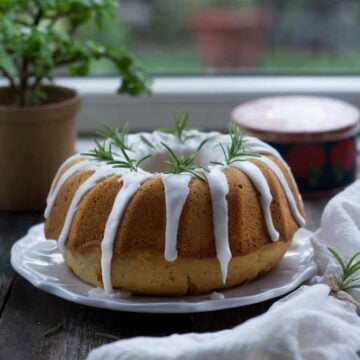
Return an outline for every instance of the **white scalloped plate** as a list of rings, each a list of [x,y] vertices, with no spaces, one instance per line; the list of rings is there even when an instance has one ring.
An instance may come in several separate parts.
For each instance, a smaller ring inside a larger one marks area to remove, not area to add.
[[[301,230],[296,234],[291,248],[280,262],[270,273],[242,286],[220,292],[224,295],[224,299],[210,299],[210,294],[204,295],[181,297],[156,297],[134,296],[127,298],[109,298],[89,296],[89,292],[93,287],[79,280],[66,265],[55,241],[45,239],[43,232],[43,223],[29,229],[28,234],[16,242],[11,249],[11,263],[15,270],[36,287],[64,299],[81,304],[95,307],[123,311],[157,313],[186,313],[212,311],[233,308],[257,303],[286,294],[317,273],[317,269],[313,256],[313,249],[309,240],[311,233],[305,230]]]

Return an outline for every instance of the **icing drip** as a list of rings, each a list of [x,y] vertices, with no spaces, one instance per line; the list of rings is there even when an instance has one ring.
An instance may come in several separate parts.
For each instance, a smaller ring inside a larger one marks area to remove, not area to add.
[[[113,255],[113,251],[114,243],[119,225],[120,225],[123,214],[129,202],[144,181],[152,176],[149,174],[136,174],[128,172],[123,175],[121,179],[123,184],[114,201],[114,203],[105,227],[104,236],[101,245],[101,267],[103,284],[105,293],[109,295],[112,291],[111,274],[111,263]]]
[[[221,300],[225,298],[224,294],[223,294],[215,291],[211,293],[209,297],[210,300]]]
[[[55,175],[51,184],[49,193],[50,193],[54,190],[55,184],[57,181],[60,175],[60,174],[67,165],[76,160],[80,160],[83,159],[80,154],[75,154],[73,155],[64,161],[57,171]]]
[[[261,195],[261,204],[266,223],[270,237],[272,241],[277,241],[279,238],[279,232],[275,229],[272,218],[271,209],[272,196],[270,190],[269,186],[263,174],[259,168],[254,164],[248,161],[241,161],[233,164],[233,166],[239,169],[245,173],[249,177],[253,184],[260,193]]]
[[[266,143],[254,137],[246,137],[246,142],[247,146],[252,150],[250,151],[258,152],[262,154],[269,154],[277,158],[282,161],[283,165],[285,166],[288,171],[288,173],[295,187],[297,194],[299,200],[303,207],[303,201],[301,196],[296,182],[293,176],[291,169],[277,150]]]
[[[164,256],[167,261],[174,261],[177,257],[177,242],[178,228],[183,207],[188,196],[189,192],[189,183],[192,177],[190,174],[162,174],[161,177],[164,185],[166,208],[166,223]]]
[[[76,213],[78,205],[87,192],[91,190],[98,182],[111,175],[111,171],[103,171],[99,170],[95,171],[84,183],[83,182],[77,190],[73,198],[67,213],[65,221],[58,239],[58,247],[63,254],[65,251],[65,246],[73,219]]]
[[[93,170],[90,166],[93,162],[86,160],[77,163],[72,166],[67,170],[65,172],[61,177],[57,183],[53,191],[49,193],[49,195],[47,199],[47,206],[44,213],[44,218],[48,218],[53,207],[55,201],[60,190],[68,179],[77,172],[87,167],[89,168],[86,170]]]
[[[227,179],[221,169],[214,167],[211,172],[206,174],[210,190],[212,203],[215,244],[218,261],[219,261],[222,275],[223,284],[227,283],[226,282],[228,270],[228,265],[232,257],[229,243],[228,226],[228,203],[226,197],[229,191]]]
[[[107,298],[114,299],[126,299],[131,297],[132,296],[131,292],[127,291],[119,290],[111,292],[113,293],[108,294],[101,288],[93,288],[88,291],[88,296],[90,297],[104,299],[109,299]]]
[[[284,175],[276,163],[270,159],[265,157],[262,157],[257,159],[257,160],[262,162],[268,166],[276,176],[278,179],[285,193],[292,214],[299,226],[304,226],[305,224],[305,220],[304,218],[299,211],[296,202],[294,198],[294,196]]]

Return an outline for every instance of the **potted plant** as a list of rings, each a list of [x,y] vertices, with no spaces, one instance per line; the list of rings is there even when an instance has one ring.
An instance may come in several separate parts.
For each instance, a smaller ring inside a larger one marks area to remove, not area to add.
[[[250,67],[254,65],[263,51],[267,34],[272,16],[271,8],[263,4],[264,0],[205,0],[201,1],[195,1],[190,3],[190,25],[194,32],[196,43],[204,60],[210,67],[219,68],[229,68]]]
[[[83,25],[94,19],[100,28],[113,13],[114,9],[117,4],[117,0],[0,0],[0,72],[7,81],[8,85],[0,88],[0,209],[22,210],[43,208],[52,179],[59,165],[74,152],[76,133],[75,119],[80,105],[79,95],[72,89],[50,85],[56,70],[62,67],[67,67],[72,75],[88,75],[91,60],[107,59],[114,64],[121,79],[119,92],[135,95],[148,91],[147,79],[143,70],[135,60],[124,49],[103,46],[91,41],[84,41],[76,38],[77,30]]]

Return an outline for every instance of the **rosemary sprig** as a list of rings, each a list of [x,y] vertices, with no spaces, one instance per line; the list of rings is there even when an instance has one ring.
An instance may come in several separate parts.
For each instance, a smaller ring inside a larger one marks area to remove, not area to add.
[[[157,130],[161,132],[175,135],[181,143],[183,143],[187,140],[196,136],[194,135],[186,135],[186,134],[189,130],[193,130],[194,129],[189,129],[187,128],[187,124],[189,116],[189,114],[185,112],[178,114],[174,111],[173,115],[175,123],[175,129],[167,128],[161,128]]]
[[[226,148],[221,142],[219,145],[221,148],[224,155],[224,163],[211,161],[212,164],[225,165],[230,165],[235,162],[244,160],[244,157],[251,156],[256,157],[260,157],[260,154],[256,152],[251,152],[246,150],[246,142],[243,135],[241,133],[239,127],[235,125],[231,128],[230,128],[229,132],[231,143],[226,145]]]
[[[62,330],[62,326],[60,323],[58,324],[41,334],[44,337],[48,337],[54,335],[58,333]]]
[[[118,128],[113,128],[107,124],[104,124],[102,128],[98,131],[97,130],[96,134],[106,139],[110,139],[117,147],[122,148],[127,150],[131,150],[128,144],[128,127],[126,123],[122,128],[120,132]]]
[[[153,149],[155,149],[155,147],[145,136],[141,135],[140,137],[141,141],[142,141],[148,146]]]
[[[180,174],[185,172],[191,174],[200,180],[204,181],[207,179],[201,174],[199,174],[199,170],[210,171],[205,167],[200,167],[193,165],[195,159],[195,155],[185,156],[178,156],[169,146],[162,142],[160,143],[165,147],[169,154],[169,160],[165,162],[171,166],[171,170],[168,173]]]
[[[120,338],[114,335],[107,333],[96,332],[95,335],[95,336],[104,338],[116,341],[117,340],[121,339]]]
[[[211,140],[210,136],[209,138],[205,138],[199,145],[197,148],[197,151],[200,151],[203,146],[209,141]]]
[[[114,160],[112,151],[112,147],[111,143],[107,145],[109,146],[106,150],[106,144],[105,140],[102,145],[98,140],[95,140],[95,146],[94,150],[92,150],[86,153],[81,153],[81,155],[92,157],[100,161],[112,161]]]
[[[95,145],[96,143],[95,149],[87,153],[82,153],[82,155],[89,156],[94,158],[99,161],[104,161],[108,164],[113,166],[115,168],[126,168],[132,171],[136,171],[141,163],[145,160],[152,155],[145,156],[138,160],[130,158],[127,151],[123,146],[119,148],[123,156],[123,160],[115,159],[112,150],[112,144],[110,143],[106,149],[106,141],[102,144],[97,140],[95,140]]]
[[[329,252],[332,254],[335,259],[339,264],[341,268],[342,274],[341,272],[341,277],[337,279],[338,287],[343,291],[352,290],[350,289],[360,288],[360,278],[353,277],[360,269],[360,259],[359,261],[360,252],[355,253],[348,261],[347,263],[344,261],[336,250],[330,247],[328,247]]]

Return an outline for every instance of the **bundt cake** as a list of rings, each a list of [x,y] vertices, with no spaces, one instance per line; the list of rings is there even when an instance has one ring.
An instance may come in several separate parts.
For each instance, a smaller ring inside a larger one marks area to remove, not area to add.
[[[256,138],[242,136],[235,126],[227,135],[214,132],[207,133],[185,127],[187,118],[179,117],[174,130],[162,129],[149,133],[130,134],[106,126],[98,133],[105,138],[103,143],[96,141],[96,148],[88,153],[76,155],[67,160],[58,171],[49,194],[45,214],[45,234],[47,239],[56,239],[67,264],[79,278],[110,293],[114,287],[140,294],[157,295],[180,295],[200,293],[232,287],[255,278],[273,268],[289,248],[293,235],[305,223],[301,199],[289,169],[276,150]]]

